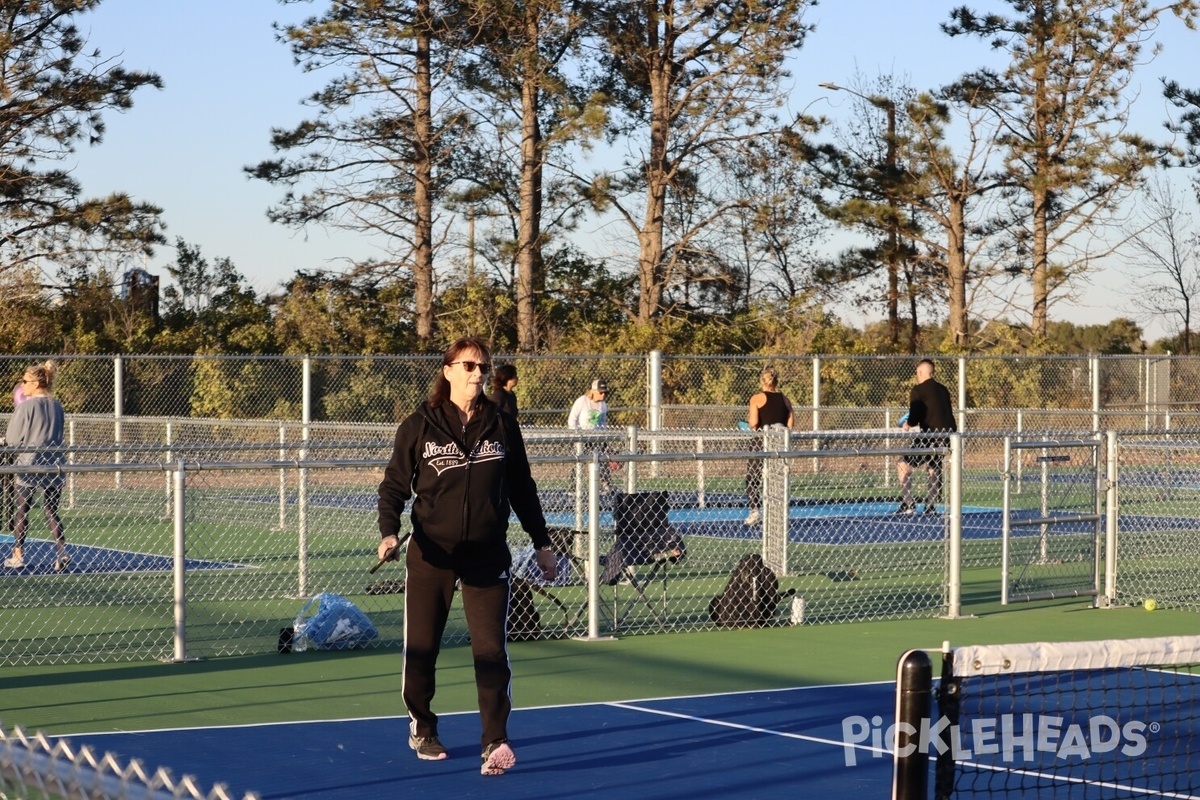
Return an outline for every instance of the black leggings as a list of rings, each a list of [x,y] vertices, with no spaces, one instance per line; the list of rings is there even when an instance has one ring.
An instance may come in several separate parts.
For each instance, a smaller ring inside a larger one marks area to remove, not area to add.
[[[23,547],[28,525],[28,514],[32,506],[33,496],[37,489],[30,487],[18,485],[16,489],[17,497],[14,533],[16,547]],[[65,543],[64,530],[58,510],[62,490],[61,486],[51,486],[44,489],[43,509],[49,528],[55,539],[60,544]]]
[[[507,564],[496,563],[490,574],[505,577],[488,580],[482,577],[489,571],[487,563],[469,565],[480,575],[460,575],[458,571],[433,565],[422,554],[419,542],[414,538],[409,541],[406,559],[402,695],[410,718],[410,733],[419,737],[436,736],[438,718],[431,708],[436,686],[436,665],[457,582],[461,576],[460,589],[474,663],[474,673],[482,730],[481,745],[507,738],[507,723],[511,710],[511,670],[506,641],[509,588]]]

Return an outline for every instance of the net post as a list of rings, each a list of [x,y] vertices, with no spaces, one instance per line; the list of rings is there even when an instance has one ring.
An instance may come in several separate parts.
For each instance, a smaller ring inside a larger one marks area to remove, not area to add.
[[[942,644],[941,655],[941,678],[937,691],[937,704],[940,724],[943,720],[948,724],[942,727],[939,737],[938,755],[935,763],[934,774],[935,778],[933,796],[936,800],[948,800],[953,797],[956,772],[953,728],[957,729],[961,723],[960,708],[960,681],[954,672],[954,653],[948,641]]]
[[[924,800],[928,797],[929,752],[922,748],[920,732],[928,729],[931,711],[932,691],[932,662],[926,650],[916,649],[905,652],[898,661],[895,717],[896,731],[893,753],[893,800]]]

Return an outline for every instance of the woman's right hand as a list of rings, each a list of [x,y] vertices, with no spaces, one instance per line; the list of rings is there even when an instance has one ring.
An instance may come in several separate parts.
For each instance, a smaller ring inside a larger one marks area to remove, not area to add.
[[[397,552],[399,543],[398,537],[394,535],[390,535],[381,539],[378,549],[378,559],[392,561],[397,560],[398,554]]]

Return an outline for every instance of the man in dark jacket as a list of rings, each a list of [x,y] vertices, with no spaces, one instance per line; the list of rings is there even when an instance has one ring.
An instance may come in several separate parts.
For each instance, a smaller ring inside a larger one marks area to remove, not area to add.
[[[922,359],[916,366],[916,384],[911,390],[907,418],[902,427],[906,430],[917,428],[924,434],[935,432],[953,432],[957,430],[949,390],[934,378],[935,367],[931,359]],[[897,464],[898,476],[902,491],[902,502],[898,510],[899,514],[913,514],[916,510],[912,492],[912,474],[915,467],[924,466],[928,474],[925,514],[936,514],[942,491],[942,453],[932,451],[949,448],[949,438],[920,436],[913,443],[913,448],[929,448],[932,452],[900,457]]]
[[[437,716],[431,711],[437,658],[457,583],[461,591],[474,660],[482,727],[482,774],[499,776],[516,762],[506,729],[511,707],[511,673],[506,642],[511,560],[506,534],[512,510],[537,549],[537,564],[547,581],[556,577],[556,562],[519,427],[512,415],[502,414],[483,392],[491,362],[487,345],[478,339],[461,339],[447,350],[431,397],[398,426],[391,458],[379,488],[380,558],[396,558],[402,512],[411,497],[412,536],[406,553],[405,634],[402,694],[410,717],[409,744],[421,760],[441,760],[449,755],[437,736]]]

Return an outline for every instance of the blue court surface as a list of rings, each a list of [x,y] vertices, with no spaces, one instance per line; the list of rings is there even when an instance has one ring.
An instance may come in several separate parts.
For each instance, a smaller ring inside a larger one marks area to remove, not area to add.
[[[938,507],[938,515],[897,515],[898,500],[876,496],[852,500],[834,500],[823,498],[793,498],[789,506],[789,541],[798,544],[846,544],[933,541],[946,537],[945,505]],[[761,527],[742,525],[747,512],[745,495],[726,492],[710,492],[701,497],[696,491],[670,491],[668,518],[677,531],[684,536],[754,540],[761,537]],[[963,506],[962,536],[964,540],[1000,540],[1003,530],[1003,513],[1000,508],[987,506]],[[1122,512],[1118,523],[1122,532],[1200,530],[1200,518],[1189,516],[1148,515]],[[539,492],[547,522],[554,527],[575,528],[577,511],[575,495],[565,490],[553,489]],[[308,496],[310,506],[375,512],[378,495],[366,493],[313,493]],[[234,499],[245,502],[275,504],[280,501],[275,493],[237,495]],[[1058,533],[1086,533],[1092,529],[1089,522],[1057,523]],[[599,521],[601,529],[612,529],[614,522],[610,502],[603,503]],[[1037,527],[1013,527],[1013,537],[1037,536]],[[1014,510],[1014,519],[1041,517],[1038,509]],[[296,502],[294,494],[287,502]]]
[[[449,760],[421,762],[407,746],[407,718],[397,717],[69,736],[72,744],[170,769],[175,776],[192,775],[203,788],[222,782],[237,798],[252,790],[264,798],[531,798],[614,797],[626,800],[661,798],[759,798],[818,797],[830,800],[889,797],[892,758],[866,741],[847,748],[842,741],[847,718],[856,718],[857,730],[892,723],[895,684],[887,682],[514,710],[509,728],[519,763],[503,776],[480,776],[479,719],[475,712],[441,716],[439,736],[450,752]]]
[[[71,562],[65,572],[70,574],[144,572],[172,572],[174,561],[172,556],[127,551],[70,542],[69,547]],[[26,538],[24,549],[25,568],[11,569],[0,566],[0,575],[25,575],[54,574],[54,563],[57,553],[53,540]],[[187,570],[204,570],[240,568],[238,564],[191,558],[186,558],[185,563]],[[0,534],[0,545],[11,544],[16,540],[10,535]]]

